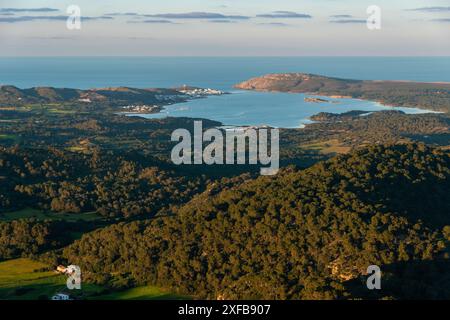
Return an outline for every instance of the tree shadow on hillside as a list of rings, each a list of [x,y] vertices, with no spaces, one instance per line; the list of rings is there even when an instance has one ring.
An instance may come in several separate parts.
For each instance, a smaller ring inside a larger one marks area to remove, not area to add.
[[[382,275],[381,280],[381,290],[368,290],[366,283],[367,279],[370,275],[360,277],[344,283],[346,290],[353,299],[389,299],[412,300],[446,300],[450,299],[450,259],[438,259],[440,260],[416,261],[412,261],[393,264],[380,267]]]
[[[428,144],[436,144],[440,146],[445,146],[449,145],[450,138],[450,134],[448,133],[437,133],[435,134],[424,135],[422,134],[414,134],[404,135],[404,136],[412,139],[413,140],[421,142]]]
[[[450,184],[448,179],[440,179],[429,174],[420,181],[413,181],[403,176],[396,176],[392,178],[378,180],[374,179],[372,184],[374,189],[369,192],[363,190],[357,187],[352,190],[361,199],[374,205],[384,205],[391,212],[395,212],[407,218],[413,222],[420,220],[424,222],[430,227],[439,228],[450,224],[450,203],[448,195],[450,194]]]
[[[65,289],[65,286],[60,284],[33,284],[29,285],[20,285],[16,287],[8,288],[0,288],[0,300],[49,300],[54,295],[60,291]]]

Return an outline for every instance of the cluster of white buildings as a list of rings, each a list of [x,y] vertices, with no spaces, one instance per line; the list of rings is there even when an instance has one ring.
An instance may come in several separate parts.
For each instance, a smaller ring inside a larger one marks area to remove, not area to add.
[[[129,106],[124,106],[121,108],[129,112],[136,112],[140,113],[149,112],[153,112],[159,110],[159,106],[155,105],[150,106],[148,105],[127,105]]]
[[[199,98],[203,98],[207,96],[214,95],[222,95],[226,93],[219,90],[208,88],[197,88],[184,86],[180,89],[176,89],[180,94],[159,94],[155,95],[155,99],[163,105],[178,103],[187,100]],[[157,105],[128,105],[120,107],[126,112],[141,113],[152,113],[157,112],[162,108]]]
[[[185,89],[178,90],[182,93],[188,95],[192,97],[201,97],[211,95],[222,95],[225,93],[219,90],[208,88],[202,89],[204,88],[187,88]]]
[[[51,297],[51,300],[58,301],[62,301],[73,300],[70,297],[70,295],[65,293],[56,293],[55,295]]]

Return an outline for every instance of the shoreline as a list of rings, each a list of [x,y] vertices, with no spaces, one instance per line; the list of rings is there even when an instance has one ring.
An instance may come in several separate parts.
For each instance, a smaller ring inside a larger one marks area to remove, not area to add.
[[[245,92],[279,93],[282,94],[301,94],[308,95],[316,97],[336,99],[349,99],[368,102],[376,103],[384,107],[393,108],[401,108],[416,109],[426,111],[425,113],[430,113],[443,114],[448,113],[445,111],[431,110],[421,106],[413,106],[391,105],[387,104],[383,101],[377,100],[370,100],[361,98],[357,98],[349,96],[335,95],[329,95],[321,94],[313,92],[301,92],[285,91],[281,91],[266,89],[242,89],[238,88],[238,90]]]
[[[446,112],[435,111],[427,109],[414,107],[394,106],[385,104],[379,101],[368,100],[360,98],[355,98],[332,95],[328,96],[311,93],[293,92],[283,92],[267,90],[251,90],[237,89],[236,93],[256,92],[263,93],[292,94],[301,94],[306,96],[308,95],[317,97],[337,99],[325,102],[326,103],[343,106],[345,109],[345,99],[364,102],[374,104],[374,109],[378,108],[382,110],[372,110],[367,112],[377,112],[391,110],[396,110],[404,112],[407,114],[441,114]],[[172,117],[174,118],[181,117],[185,117],[189,118],[191,116],[176,116],[170,114],[166,107],[188,102],[196,100],[196,99],[187,101],[174,103],[165,106],[161,106],[161,111],[149,113],[129,112],[120,112],[119,115],[134,117],[141,117],[145,119],[160,119]],[[298,124],[294,126],[283,126],[270,125],[268,126],[286,129],[303,129],[310,124],[318,122],[310,119],[315,113],[307,117],[300,119]],[[225,123],[220,120],[211,119],[206,115],[199,116],[210,120],[222,122],[224,126],[242,127],[259,126],[267,126],[268,124],[251,125],[247,124],[238,125]],[[347,110],[343,110],[338,112],[334,111],[333,113],[341,114],[358,109],[355,105],[355,109]],[[147,115],[161,115],[154,117],[147,117]],[[410,112],[403,110],[405,109],[411,110]],[[317,109],[317,114],[321,111]],[[315,105],[311,108],[314,109]],[[205,97],[206,99],[210,97]]]
[[[450,113],[450,107],[448,104],[448,98],[450,98],[450,84],[442,81],[426,82],[391,80],[357,80],[353,78],[336,78],[318,74],[302,73],[294,73],[271,73],[251,78],[234,85],[234,88],[251,91],[272,92],[300,93],[331,98],[334,97],[341,97],[366,100],[376,102],[385,106],[394,107],[415,108],[425,110],[428,112],[432,110],[440,112]]]

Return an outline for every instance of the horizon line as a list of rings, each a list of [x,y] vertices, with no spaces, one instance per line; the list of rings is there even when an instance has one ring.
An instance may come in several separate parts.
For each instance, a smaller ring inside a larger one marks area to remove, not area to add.
[[[6,55],[4,56],[0,55],[0,58],[422,58],[432,58],[437,57],[450,58],[450,54],[446,55],[230,55],[226,56],[214,55],[167,55],[161,56],[163,55],[34,55],[24,55],[16,56]]]

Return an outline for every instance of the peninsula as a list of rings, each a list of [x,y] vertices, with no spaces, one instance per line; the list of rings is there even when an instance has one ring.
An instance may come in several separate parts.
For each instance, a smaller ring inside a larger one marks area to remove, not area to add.
[[[402,107],[412,107],[444,112],[450,112],[450,83],[436,82],[431,83],[404,81],[356,80],[335,78],[318,75],[302,73],[287,73],[283,74],[270,74],[254,78],[235,85],[237,89],[262,91],[277,92],[304,93],[316,95],[326,96],[334,98],[354,98],[375,101],[388,105]]]

